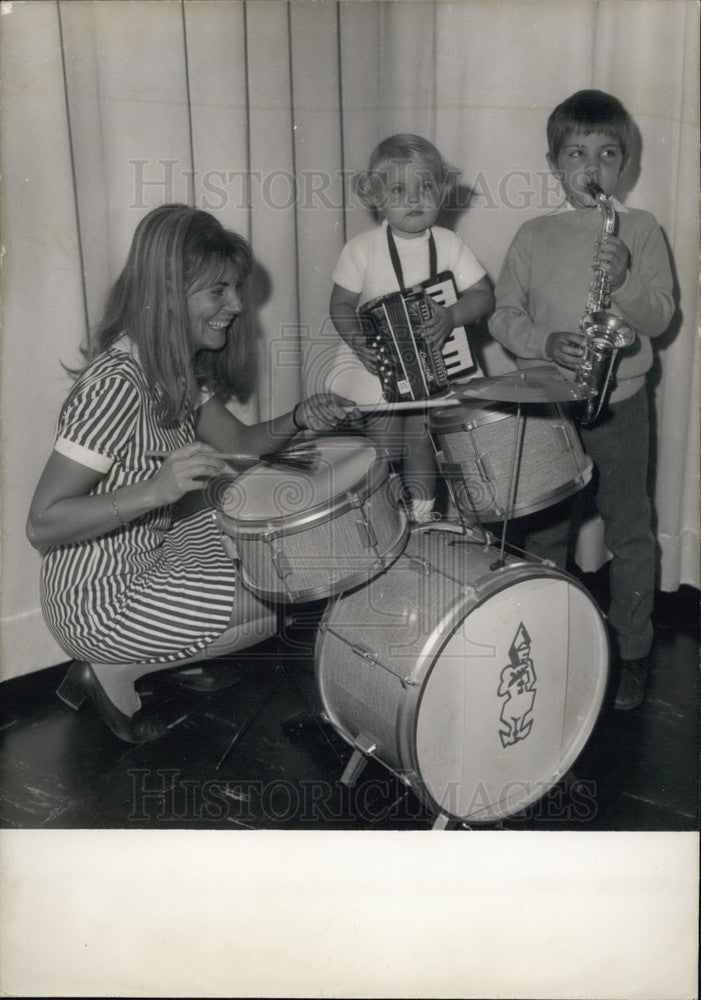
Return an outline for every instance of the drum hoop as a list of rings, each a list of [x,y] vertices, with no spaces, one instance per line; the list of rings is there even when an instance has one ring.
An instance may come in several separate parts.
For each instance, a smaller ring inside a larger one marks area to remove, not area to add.
[[[512,516],[517,517],[524,516],[541,510],[573,495],[589,483],[593,474],[593,462],[590,460],[578,475],[564,483],[556,490],[539,495],[536,500],[529,503],[515,504]],[[478,512],[481,520],[487,523],[502,521],[504,517],[504,511],[495,511]],[[457,463],[445,463],[451,475],[457,477],[463,466]],[[455,468],[449,468],[451,464]]]
[[[434,411],[429,418],[429,429],[437,433],[444,431],[472,431],[484,426],[510,418],[515,418],[517,414],[517,403],[499,401],[475,404],[465,401],[462,405],[450,409]],[[545,418],[544,411],[550,411],[547,419],[560,420],[569,424],[574,423],[563,411],[559,403],[552,402],[540,402],[536,405],[540,411],[536,414],[531,413],[528,404],[522,411],[522,418],[526,423],[530,415],[533,419]],[[475,410],[475,416],[470,416],[465,413],[465,409]]]
[[[293,603],[341,596],[345,592],[367,583],[390,567],[401,554],[406,544],[410,530],[409,522],[405,522],[401,533],[392,547],[371,565],[350,575],[343,576],[330,587],[326,584],[302,589],[287,589],[286,595],[282,596],[279,589],[271,590],[261,587],[251,580],[242,563],[241,568],[242,578],[247,587],[257,595],[274,603]],[[328,613],[327,608],[321,621],[323,621]]]
[[[383,484],[396,478],[395,474],[388,474],[388,463],[381,457],[376,459],[365,477],[360,478],[355,485],[344,490],[342,494],[299,513],[254,519],[241,520],[219,511],[224,517],[233,537],[244,539],[258,538],[262,534],[272,533],[277,537],[300,532],[332,520],[352,509],[361,507]]]
[[[442,649],[452,637],[460,624],[458,620],[445,636],[443,643],[435,647],[431,653],[421,658],[429,661],[428,667],[417,681],[412,680],[406,689],[408,693],[399,706],[397,721],[397,738],[401,759],[407,763],[402,773],[406,775],[411,785],[425,804],[439,815],[445,813],[445,808],[435,800],[422,775],[417,752],[417,733],[420,708],[426,689],[426,683],[437,663]],[[608,652],[607,662],[598,680],[594,702],[594,722],[600,713],[607,687],[610,661],[610,644],[602,613],[586,587],[566,571],[541,564],[526,562],[506,565],[495,571],[499,573],[510,568],[525,568],[539,566],[543,576],[569,583],[586,596],[592,607],[599,615],[602,643]],[[572,748],[569,757],[560,762],[560,770],[548,781],[551,788],[572,765],[582,751],[593,730],[593,724],[588,734],[579,736]],[[485,591],[471,609],[471,613],[496,594],[507,588],[506,584]],[[531,798],[520,805],[519,812],[526,808],[542,794],[537,790]],[[488,816],[482,820],[471,816],[470,823],[494,823],[494,818]],[[447,814],[458,820],[465,819],[457,815]],[[419,673],[415,669],[412,678]]]
[[[429,417],[429,429],[436,432],[449,430],[454,431],[472,431],[480,427],[515,417],[516,413],[516,406],[508,403],[503,405],[507,412],[502,412],[496,408],[479,408],[480,420],[460,412],[461,407],[436,411]],[[488,404],[492,407],[496,407],[497,404]],[[524,417],[528,416],[524,412]]]

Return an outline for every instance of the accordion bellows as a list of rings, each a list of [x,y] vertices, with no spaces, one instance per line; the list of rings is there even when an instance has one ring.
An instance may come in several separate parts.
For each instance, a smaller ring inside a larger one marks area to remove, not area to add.
[[[389,402],[426,399],[445,390],[451,378],[467,373],[474,367],[464,327],[456,328],[441,348],[432,347],[425,338],[423,328],[432,314],[429,296],[444,305],[449,305],[458,300],[452,272],[443,272],[436,277],[404,291],[400,291],[368,301],[359,311],[359,320],[365,332],[368,345],[376,351],[379,364],[379,376],[384,397]]]

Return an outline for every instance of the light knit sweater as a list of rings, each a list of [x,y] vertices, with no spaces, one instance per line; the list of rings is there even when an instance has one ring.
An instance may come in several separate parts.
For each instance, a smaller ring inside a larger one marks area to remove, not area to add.
[[[592,275],[592,262],[602,225],[602,214],[596,209],[568,209],[526,221],[517,232],[505,258],[495,289],[496,309],[488,325],[494,338],[515,355],[520,368],[541,365],[546,361],[545,346],[549,334],[554,331],[576,331],[585,308]],[[628,209],[616,202],[618,234],[630,251],[629,269],[623,285],[612,294],[610,310],[624,318],[638,335],[632,346],[621,351],[617,372],[617,386],[611,396],[612,403],[630,397],[641,387],[652,362],[651,338],[660,335],[667,329],[674,311],[673,282],[667,246],[654,216],[643,210]],[[566,378],[573,378],[573,371],[558,368]]]

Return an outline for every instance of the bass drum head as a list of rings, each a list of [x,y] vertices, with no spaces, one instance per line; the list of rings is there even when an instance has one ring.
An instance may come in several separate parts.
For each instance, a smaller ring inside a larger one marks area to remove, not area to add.
[[[544,795],[566,773],[581,752],[595,724],[604,697],[608,670],[608,640],[601,613],[585,591],[569,576],[534,566],[530,577],[513,582],[473,607],[451,634],[426,673],[413,723],[413,763],[425,795],[439,812],[473,824],[490,823],[519,812]]]

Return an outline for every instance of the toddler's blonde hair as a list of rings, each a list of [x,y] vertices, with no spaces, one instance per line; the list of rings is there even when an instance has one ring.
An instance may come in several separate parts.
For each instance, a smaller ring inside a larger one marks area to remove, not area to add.
[[[431,175],[439,192],[441,204],[454,188],[461,173],[458,169],[448,164],[434,145],[423,137],[410,133],[398,133],[387,138],[380,142],[371,153],[368,170],[356,175],[353,180],[353,186],[362,204],[378,213],[382,202],[382,188],[384,181],[384,172],[389,166],[399,164],[418,163],[425,167]]]

